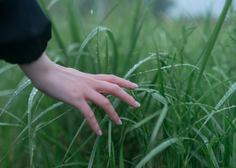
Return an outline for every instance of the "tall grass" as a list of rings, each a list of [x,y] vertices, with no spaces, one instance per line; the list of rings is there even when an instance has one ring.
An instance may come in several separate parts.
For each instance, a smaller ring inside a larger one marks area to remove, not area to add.
[[[110,167],[132,167],[136,168],[147,167],[187,167],[236,167],[236,141],[235,128],[236,122],[235,107],[236,73],[235,68],[236,40],[235,36],[236,16],[234,9],[230,5],[233,0],[227,0],[220,16],[216,21],[209,17],[196,19],[192,17],[169,20],[165,15],[160,15],[158,19],[151,13],[152,0],[148,5],[143,0],[135,1],[124,1],[110,2],[103,14],[99,15],[97,6],[101,2],[94,2],[91,7],[95,13],[91,15],[90,10],[83,10],[83,3],[79,1],[39,0],[40,3],[46,14],[53,24],[53,37],[48,46],[47,52],[51,59],[61,65],[74,68],[89,73],[97,73],[114,74],[139,84],[139,88],[132,90],[124,89],[142,104],[140,108],[134,109],[111,95],[105,95],[111,102],[123,122],[123,126],[116,126],[99,106],[91,105],[102,130],[103,136],[96,136],[78,110],[62,103],[49,98],[32,87],[31,83],[16,66],[0,62],[0,76],[1,80],[0,91],[0,167]],[[14,74],[16,78],[10,78]]]

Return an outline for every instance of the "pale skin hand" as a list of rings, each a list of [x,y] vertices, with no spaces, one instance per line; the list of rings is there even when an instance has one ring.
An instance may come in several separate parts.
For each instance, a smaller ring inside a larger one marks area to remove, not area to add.
[[[56,64],[51,61],[44,52],[41,57],[37,60],[28,64],[23,64],[19,65],[20,67],[29,78],[32,82],[35,87],[42,92],[47,95],[53,98],[73,106],[79,110],[86,119],[88,123],[97,135],[102,135],[101,130],[93,112],[87,102],[92,102],[97,105],[103,108],[108,115],[117,125],[121,125],[122,123],[114,109],[109,100],[100,93],[113,95],[131,106],[136,108],[140,106],[140,104],[134,100],[134,98],[128,94],[123,90],[119,87],[123,87],[129,89],[136,89],[137,85],[121,78],[117,77],[113,75],[104,75],[102,74],[96,75],[84,73],[72,68],[66,68]]]

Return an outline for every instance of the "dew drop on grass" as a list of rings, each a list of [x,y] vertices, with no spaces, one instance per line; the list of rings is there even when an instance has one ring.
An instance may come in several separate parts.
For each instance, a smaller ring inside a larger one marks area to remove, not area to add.
[[[93,10],[91,8],[91,14],[93,14]]]

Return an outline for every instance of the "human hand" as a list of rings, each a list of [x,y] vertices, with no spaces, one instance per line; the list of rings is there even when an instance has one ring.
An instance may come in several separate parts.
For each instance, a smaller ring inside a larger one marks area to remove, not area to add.
[[[107,114],[117,125],[121,125],[122,123],[114,109],[109,100],[100,93],[113,95],[131,106],[136,108],[141,105],[131,96],[119,87],[123,87],[129,89],[135,89],[138,85],[113,75],[106,75],[100,74],[96,75],[84,73],[72,68],[66,68],[51,62],[44,52],[43,55],[37,60],[31,63],[19,65],[24,72],[31,80],[34,86],[39,90],[45,94],[53,98],[73,106],[79,110],[86,119],[88,123],[97,135],[102,135],[101,130],[93,112],[87,102],[92,102],[98,106],[102,107]]]

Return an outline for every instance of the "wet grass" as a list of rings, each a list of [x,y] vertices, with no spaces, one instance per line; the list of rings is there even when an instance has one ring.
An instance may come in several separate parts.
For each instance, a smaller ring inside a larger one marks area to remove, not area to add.
[[[236,77],[235,65],[236,43],[235,33],[236,15],[233,8],[230,8],[231,0],[227,0],[220,17],[216,20],[209,17],[198,19],[190,18],[170,19],[163,15],[156,18],[151,11],[152,2],[146,4],[142,1],[122,1],[111,3],[109,8],[102,14],[98,14],[98,2],[92,5],[94,14],[83,10],[83,6],[76,1],[47,1],[39,0],[41,5],[52,22],[54,35],[47,48],[47,53],[53,61],[64,66],[73,67],[84,72],[114,74],[139,84],[139,88],[133,91],[125,90],[141,103],[141,108],[133,109],[113,96],[107,95],[123,122],[122,126],[114,125],[101,108],[91,104],[92,109],[95,113],[103,132],[103,136],[99,137],[93,133],[78,110],[49,98],[36,90],[17,67],[0,62],[0,76],[2,80],[0,87],[0,161],[1,167],[127,167],[187,167],[236,167],[235,103]],[[12,75],[17,76],[12,79]]]

